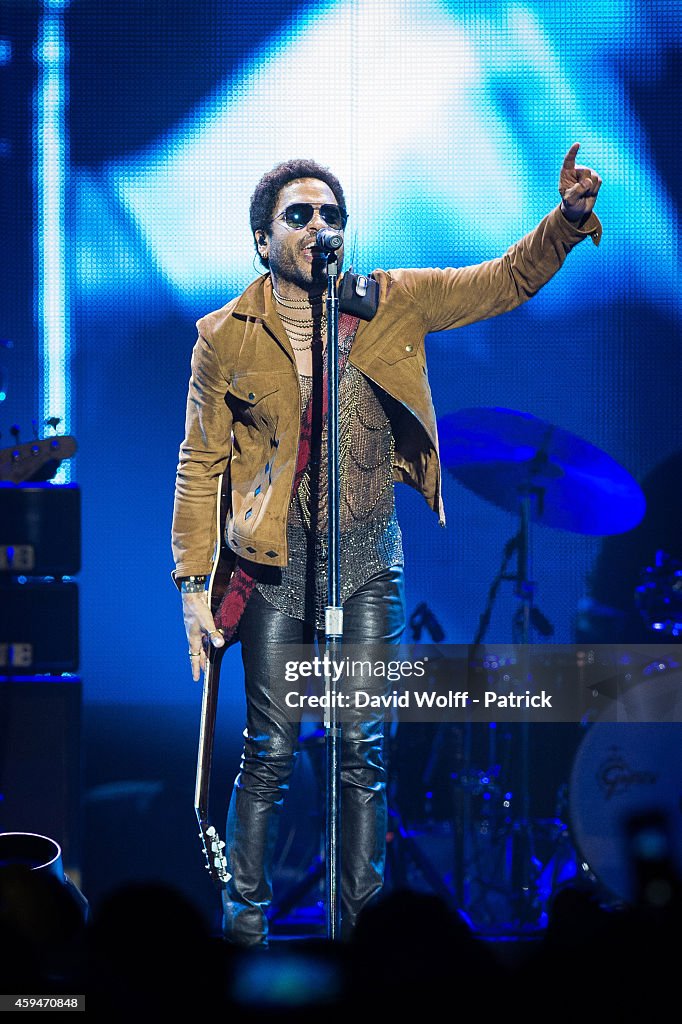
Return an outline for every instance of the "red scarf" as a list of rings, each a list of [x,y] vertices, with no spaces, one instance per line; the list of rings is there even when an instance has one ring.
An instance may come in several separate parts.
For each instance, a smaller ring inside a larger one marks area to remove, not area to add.
[[[255,565],[237,558],[235,567],[215,616],[216,627],[221,629],[228,645],[236,640],[237,627],[258,579],[251,574],[250,568]],[[312,442],[312,401],[308,400],[301,417],[301,427],[294,482],[294,494],[296,493],[310,460]],[[339,318],[339,344],[348,342],[344,352],[339,353],[339,378],[344,371],[348,355],[360,320],[348,314],[342,314]],[[327,368],[325,359],[322,387],[323,396],[322,417],[326,417],[328,407]]]

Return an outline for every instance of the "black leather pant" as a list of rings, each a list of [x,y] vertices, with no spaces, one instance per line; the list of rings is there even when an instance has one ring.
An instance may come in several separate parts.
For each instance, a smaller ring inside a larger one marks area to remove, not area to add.
[[[232,877],[223,893],[223,929],[226,940],[245,946],[267,945],[267,910],[272,900],[271,871],[279,817],[294,765],[299,726],[284,709],[284,694],[293,687],[268,670],[268,645],[311,643],[315,631],[309,626],[278,611],[256,591],[251,595],[239,627],[245,676],[247,711],[244,749],[229,808],[226,829],[228,870]],[[383,756],[383,713],[363,711],[361,721],[343,722],[340,755],[341,836],[341,938],[348,936],[362,907],[381,889],[384,874],[386,825],[386,786]],[[343,643],[358,651],[358,644],[398,644],[405,626],[403,571],[399,566],[375,575],[344,603]],[[386,690],[381,680],[380,693]]]

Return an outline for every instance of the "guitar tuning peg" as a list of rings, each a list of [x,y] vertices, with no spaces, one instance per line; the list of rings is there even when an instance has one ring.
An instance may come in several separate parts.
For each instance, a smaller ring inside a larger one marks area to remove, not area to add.
[[[15,424],[10,427],[10,434],[14,437],[15,443],[19,444],[20,430],[19,425]]]
[[[61,418],[57,417],[50,417],[45,420],[45,424],[50,427],[56,432],[57,427],[61,422]]]

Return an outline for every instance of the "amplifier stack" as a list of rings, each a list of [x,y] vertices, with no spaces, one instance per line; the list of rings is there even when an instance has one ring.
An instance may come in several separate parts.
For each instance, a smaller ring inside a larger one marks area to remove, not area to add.
[[[61,844],[65,872],[76,880],[80,873],[81,744],[80,739],[82,686],[79,674],[79,589],[75,578],[81,569],[81,498],[79,486],[70,484],[0,482],[0,832],[30,832],[45,835]]]

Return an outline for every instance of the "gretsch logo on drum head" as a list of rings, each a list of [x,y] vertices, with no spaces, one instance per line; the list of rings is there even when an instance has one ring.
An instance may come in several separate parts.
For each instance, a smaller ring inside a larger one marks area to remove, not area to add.
[[[597,781],[600,787],[604,792],[607,800],[630,790],[632,786],[645,785],[654,785],[658,780],[658,773],[648,770],[638,770],[631,767],[628,763],[618,747],[612,747],[607,757],[600,765],[597,775]]]

